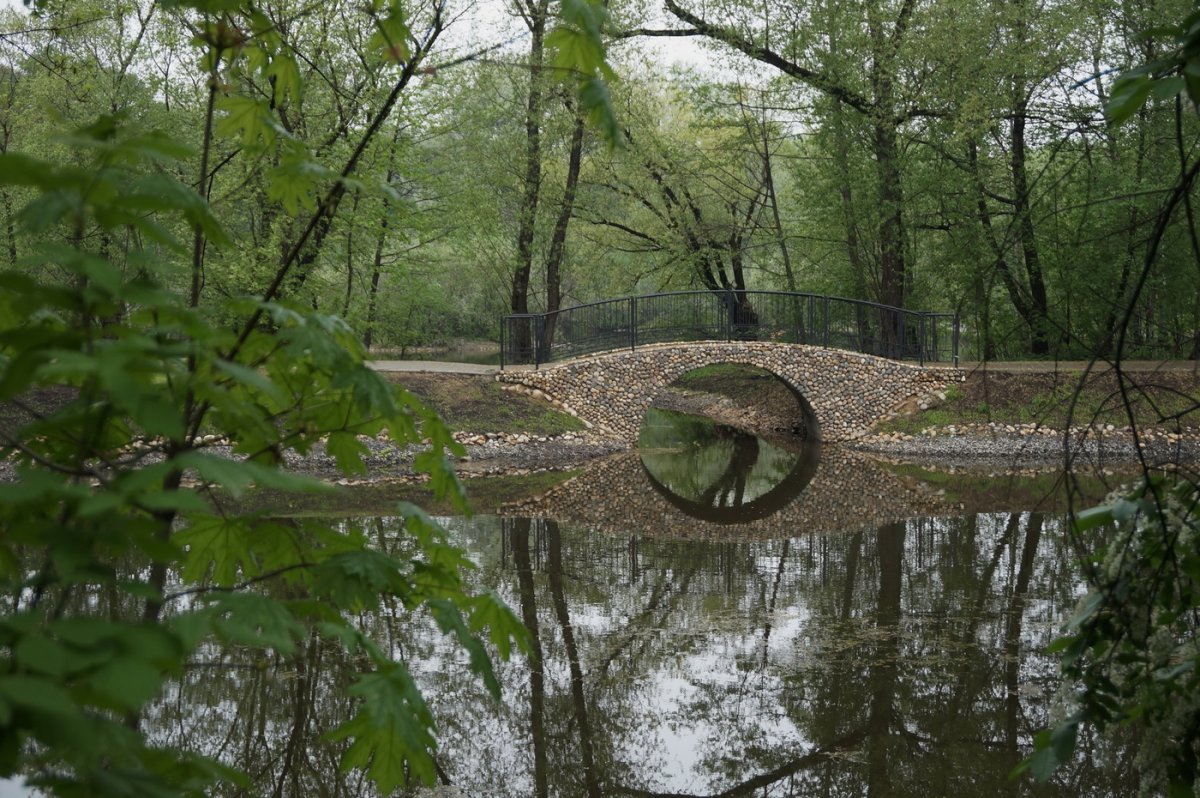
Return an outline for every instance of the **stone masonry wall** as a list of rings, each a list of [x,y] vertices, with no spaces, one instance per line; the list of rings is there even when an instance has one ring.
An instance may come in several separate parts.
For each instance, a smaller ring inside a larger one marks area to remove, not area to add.
[[[759,367],[776,375],[796,393],[811,412],[815,424],[807,425],[823,441],[845,441],[860,437],[898,405],[910,399],[927,397],[962,379],[961,371],[947,367],[925,367],[852,352],[804,345],[757,342],[700,342],[652,345],[632,351],[623,350],[546,366],[536,371],[501,371],[496,378],[516,390],[547,398],[562,409],[590,423],[597,431],[625,441],[636,441],[645,412],[656,395],[684,373],[703,366],[719,363],[739,363]]]

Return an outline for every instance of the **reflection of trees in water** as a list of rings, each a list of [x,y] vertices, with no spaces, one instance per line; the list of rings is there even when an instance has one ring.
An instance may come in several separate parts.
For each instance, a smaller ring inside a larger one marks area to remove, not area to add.
[[[592,608],[601,589],[614,618],[608,626],[585,625],[578,646],[593,736],[619,757],[601,781],[613,794],[654,795],[671,788],[661,777],[664,752],[659,743],[635,735],[666,724],[700,730],[695,742],[703,794],[748,795],[771,784],[780,795],[820,793],[919,795],[947,793],[999,795],[1029,788],[1009,782],[1006,776],[1044,717],[1044,696],[1031,703],[1031,680],[1042,678],[1048,691],[1053,670],[1049,662],[1031,667],[1028,654],[1053,634],[1053,624],[1035,614],[1033,629],[1025,628],[1031,592],[1041,605],[1070,606],[1072,585],[1060,559],[1049,557],[1040,516],[1006,518],[896,525],[872,533],[749,544],[638,544],[563,533],[564,595]],[[1071,789],[1046,787],[1047,794],[1121,794],[1122,788],[1103,773],[1081,771]],[[686,680],[694,689],[686,700],[662,703],[661,678]],[[688,574],[687,588],[673,592],[681,573]]]
[[[724,471],[706,488],[702,489],[697,499],[699,503],[712,507],[739,507],[744,504],[746,483],[759,458],[761,448],[757,437],[746,435],[739,435],[734,438],[732,454]]]
[[[545,679],[544,654],[541,645],[537,609],[537,600],[533,577],[529,538],[531,519],[514,519],[508,532],[513,561],[518,578],[521,619],[531,634],[531,649],[529,663],[529,721],[533,755],[534,795],[543,798],[548,795],[545,719]]]
[[[205,647],[180,680],[147,714],[145,725],[152,738],[236,764],[249,774],[253,784],[246,790],[229,789],[227,795],[328,796],[343,794],[370,794],[362,774],[341,774],[337,769],[342,747],[321,741],[321,735],[349,718],[350,706],[341,691],[351,669],[340,644],[313,634],[295,657],[281,659],[238,648]]]
[[[814,476],[820,456],[819,445],[798,439],[789,441],[786,447],[776,446],[747,432],[700,417],[652,409],[639,444],[644,475],[654,491],[687,516],[719,524],[742,524],[770,517],[792,503],[805,489]]]
[[[872,532],[759,542],[683,542],[609,538],[530,519],[453,521],[452,532],[475,553],[478,579],[492,585],[536,631],[540,659],[500,665],[506,703],[494,706],[432,629],[412,626],[401,608],[362,619],[363,628],[412,664],[439,718],[444,776],[468,794],[497,796],[651,795],[683,788],[699,794],[844,795],[991,795],[1039,792],[1007,780],[1007,773],[1042,723],[1055,679],[1054,663],[1035,655],[1074,601],[1074,577],[1062,556],[1058,522],[1031,514],[903,523]],[[210,650],[148,719],[155,736],[242,763],[260,780],[252,795],[370,795],[357,778],[336,771],[340,749],[320,737],[349,714],[338,688],[355,668],[336,645],[314,634],[294,661],[258,661],[237,650]],[[1045,787],[1050,795],[1121,795],[1126,790],[1110,770],[1079,768],[1070,785]],[[393,521],[375,521],[374,535],[387,548],[404,545]],[[689,767],[675,772],[681,752]],[[1095,757],[1119,754],[1097,747]]]
[[[750,433],[700,417],[651,408],[639,442],[645,467],[664,486],[680,497],[710,507],[737,507],[756,498],[778,484],[793,470],[799,457],[797,453],[771,444]]]

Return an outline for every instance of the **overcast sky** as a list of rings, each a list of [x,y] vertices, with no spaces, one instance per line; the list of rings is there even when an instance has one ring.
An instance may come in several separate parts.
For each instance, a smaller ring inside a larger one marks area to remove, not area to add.
[[[522,26],[507,12],[504,0],[481,0],[455,21],[449,31],[448,43],[454,51],[465,52],[522,36]],[[630,47],[637,47],[651,54],[654,60],[666,67],[677,65],[708,71],[712,64],[712,55],[706,51],[693,38],[671,38],[643,39],[636,43],[618,43],[612,48],[615,55]],[[22,0],[0,0],[0,8],[25,9]],[[671,23],[665,19],[649,20],[645,24],[669,28]],[[443,57],[450,56],[449,52],[442,50]],[[519,37],[513,46],[519,48]]]

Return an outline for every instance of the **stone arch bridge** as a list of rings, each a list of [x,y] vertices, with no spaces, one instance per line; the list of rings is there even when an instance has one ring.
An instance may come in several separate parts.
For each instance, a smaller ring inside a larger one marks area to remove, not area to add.
[[[770,372],[786,385],[797,398],[809,438],[833,442],[857,439],[904,401],[929,395],[963,379],[960,370],[945,366],[920,366],[870,355],[809,345],[762,342],[693,342],[643,346],[633,350],[612,351],[526,371],[501,370],[496,379],[516,390],[538,391],[557,406],[591,424],[599,432],[635,443],[645,414],[657,395],[683,374],[704,366],[722,363],[746,364]]]

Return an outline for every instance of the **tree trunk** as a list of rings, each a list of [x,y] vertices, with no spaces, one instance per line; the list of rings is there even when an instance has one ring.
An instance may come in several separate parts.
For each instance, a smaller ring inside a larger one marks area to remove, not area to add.
[[[907,281],[902,191],[893,69],[896,49],[903,31],[904,17],[898,19],[891,37],[885,32],[874,5],[868,5],[868,22],[872,43],[871,81],[873,98],[871,118],[873,150],[876,162],[879,203],[880,303],[899,308],[905,307]]]
[[[389,203],[386,194],[382,200],[379,232],[373,257],[373,262],[363,340],[364,347],[369,350],[373,343],[373,332],[377,317],[377,308],[378,292],[382,271],[382,260],[389,224]],[[402,128],[398,123],[393,132],[389,154],[386,182],[390,186],[397,177],[395,162],[397,145]]]
[[[1014,190],[1014,211],[1029,290],[1029,315],[1027,320],[1031,326],[1030,352],[1036,355],[1044,355],[1050,352],[1049,339],[1050,330],[1047,293],[1040,262],[1040,255],[1037,244],[1030,200],[1026,164],[1026,144],[1025,135],[1027,116],[1027,99],[1021,95],[1014,104],[1010,146],[1010,153]]]
[[[844,110],[839,101],[833,101],[832,124],[834,139],[834,160],[839,182],[838,192],[842,208],[847,258],[850,265],[855,284],[861,296],[867,296],[868,273],[854,212],[854,198],[849,169],[849,140],[845,129]]]
[[[9,192],[0,192],[3,202],[3,209],[6,221],[6,237],[8,258],[11,266],[15,267],[17,262],[17,251],[14,218],[11,199]]]
[[[350,220],[346,235],[346,248],[345,252],[346,260],[346,280],[343,301],[340,315],[344,318],[348,315],[352,297],[355,272],[353,260],[354,254],[353,242],[354,236],[354,220],[356,216],[359,203],[359,195],[355,194],[350,215]]]
[[[531,35],[529,66],[530,73],[525,122],[525,169],[522,198],[518,216],[517,251],[517,262],[513,277],[510,307],[512,314],[529,313],[529,294],[537,213],[540,196],[541,172],[541,135],[540,126],[543,102],[543,89],[544,37],[549,0],[540,0],[536,5],[531,4],[525,12]],[[517,325],[514,342],[519,352],[530,350],[532,341],[528,325]]]
[[[879,302],[892,308],[904,308],[906,304],[906,254],[902,191],[894,83],[892,72],[895,46],[883,29],[874,5],[868,7],[868,22],[872,43],[871,79],[873,98],[871,118],[873,151],[876,165],[879,205],[878,231],[880,276]],[[905,352],[905,332],[902,315],[891,309],[880,309],[879,316],[880,333],[878,354],[889,357],[902,358]],[[897,33],[902,30],[897,22]]]
[[[793,292],[797,290],[786,238],[782,227],[781,218],[773,177],[773,168],[769,144],[767,126],[764,119],[760,127],[762,144],[763,181],[772,210],[772,216],[778,245],[780,252],[785,274],[785,284],[788,291]]]
[[[382,271],[382,257],[387,234],[388,222],[388,203],[385,197],[382,208],[380,229],[374,253],[363,339],[363,346],[369,350],[373,344],[373,333],[377,315],[378,292]],[[389,172],[389,182],[392,177]]]
[[[552,346],[557,319],[553,313],[561,308],[561,268],[565,255],[565,244],[568,227],[573,211],[580,171],[585,127],[585,119],[581,110],[576,110],[569,152],[568,168],[563,195],[551,239],[545,267],[546,293],[546,311],[548,315],[543,331],[543,350],[549,352]]]

